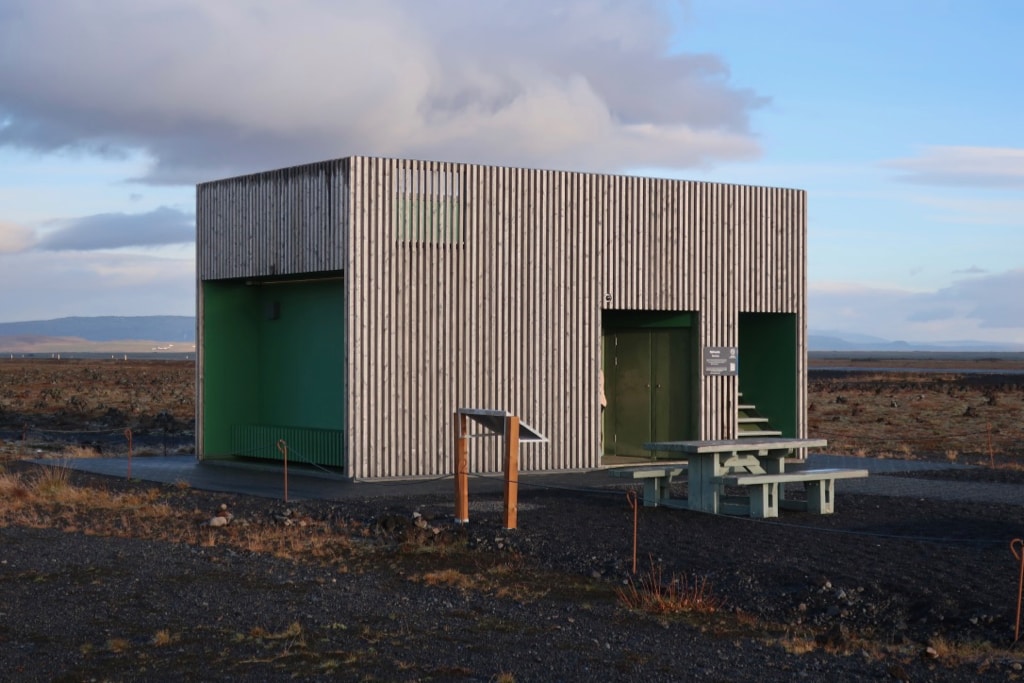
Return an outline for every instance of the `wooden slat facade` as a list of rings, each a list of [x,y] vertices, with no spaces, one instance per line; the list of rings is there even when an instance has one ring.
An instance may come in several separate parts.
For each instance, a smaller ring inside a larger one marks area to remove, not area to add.
[[[806,437],[806,193],[795,190],[634,177],[362,157],[354,157],[200,185],[198,193],[198,280],[341,271],[346,284],[347,475],[360,478],[439,475],[452,472],[452,414],[457,407],[508,409],[549,437],[549,443],[525,446],[520,457],[523,470],[583,469],[600,466],[601,413],[599,394],[602,309],[696,312],[698,346],[737,346],[739,313],[794,313],[799,321],[797,435]],[[736,435],[737,377],[699,376],[700,439],[732,438]],[[475,440],[470,452],[472,472],[500,470],[500,449],[496,439]]]

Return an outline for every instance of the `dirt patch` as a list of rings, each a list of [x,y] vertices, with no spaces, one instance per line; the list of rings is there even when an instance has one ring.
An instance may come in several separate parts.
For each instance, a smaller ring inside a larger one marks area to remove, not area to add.
[[[884,373],[812,371],[810,375],[808,418],[810,434],[828,439],[830,452],[901,458],[945,461],[981,465],[1024,466],[1024,375],[998,374],[962,374],[898,372]]]
[[[130,431],[131,447],[141,454],[191,453],[194,449],[195,407],[195,365],[193,361],[36,359],[0,359],[0,440],[9,444],[20,442],[25,449],[47,452],[72,444],[90,448],[100,453],[127,453]]]

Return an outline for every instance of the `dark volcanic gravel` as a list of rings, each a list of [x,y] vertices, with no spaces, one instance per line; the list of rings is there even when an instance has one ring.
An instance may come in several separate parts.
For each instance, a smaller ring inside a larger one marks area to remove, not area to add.
[[[631,576],[633,515],[622,491],[523,490],[517,531],[502,530],[496,497],[477,496],[468,528],[451,525],[451,499],[409,497],[295,504],[165,486],[159,497],[190,519],[158,540],[133,539],[124,511],[82,513],[77,531],[7,526],[0,528],[0,657],[3,680],[99,680],[642,681],[944,681],[1015,680],[1022,674],[1013,640],[1019,566],[1008,545],[1020,533],[1020,507],[840,494],[835,515],[823,517],[788,511],[777,521],[756,521],[660,508],[639,510],[638,552],[641,574],[653,563],[667,582],[674,575],[702,581],[723,605],[714,615],[657,616],[623,608],[615,594]],[[298,539],[305,528],[294,519],[328,530],[344,551],[328,559],[282,559],[232,543],[261,529],[293,529]],[[77,484],[115,490],[152,489],[152,485],[74,473]],[[122,538],[83,534],[98,515],[121,515]],[[224,502],[236,517],[226,528],[197,530],[196,522],[210,517]],[[33,467],[14,462],[8,471]]]

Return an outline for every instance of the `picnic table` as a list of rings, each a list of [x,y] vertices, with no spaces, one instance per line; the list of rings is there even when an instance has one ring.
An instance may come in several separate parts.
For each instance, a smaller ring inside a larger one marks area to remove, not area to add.
[[[670,494],[671,479],[685,470],[677,464],[660,467],[631,468],[640,474],[630,474],[630,468],[612,472],[613,476],[641,478],[645,481],[644,504],[678,507],[706,512],[749,515],[753,517],[777,517],[780,508],[807,510],[821,515],[834,512],[834,482],[838,479],[865,477],[869,474],[865,469],[806,469],[786,470],[787,460],[799,449],[822,448],[828,445],[825,439],[773,437],[699,441],[649,442],[644,444],[645,450],[680,454],[678,458],[687,460],[688,492],[687,498],[673,498]],[[803,482],[807,500],[785,499],[785,484]],[[726,486],[745,490],[747,495],[726,496]]]

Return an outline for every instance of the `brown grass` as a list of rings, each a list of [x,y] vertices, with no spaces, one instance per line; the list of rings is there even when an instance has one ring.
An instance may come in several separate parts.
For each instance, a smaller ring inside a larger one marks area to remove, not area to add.
[[[471,551],[449,548],[445,553],[429,555],[414,553],[403,556],[404,560],[394,568],[401,573],[407,565],[411,570],[405,575],[409,581],[435,587],[446,587],[486,594],[498,599],[512,600],[524,604],[534,602],[551,594],[553,585],[579,598],[584,597],[585,589],[582,582],[561,576],[556,579],[549,573],[528,566],[524,557],[518,553],[506,553],[496,556],[488,555],[482,556]],[[423,565],[432,565],[428,570]]]
[[[161,629],[155,633],[151,641],[152,645],[159,647],[170,645],[179,640],[180,636],[171,632],[169,629]]]
[[[445,586],[454,587],[466,590],[481,586],[481,581],[479,578],[469,575],[463,573],[457,569],[451,568],[447,568],[428,572],[418,576],[418,581],[430,586]]]
[[[956,375],[900,373],[860,373],[840,378],[812,378],[808,385],[809,405],[809,434],[829,439],[829,452],[879,457],[951,460],[949,453],[955,453],[957,461],[992,466],[1013,466],[1024,458],[1021,448],[1021,431],[1024,424],[1024,392],[1019,384],[1000,387],[966,381]]]
[[[113,653],[123,653],[130,649],[130,642],[123,638],[111,638],[106,643],[106,649]]]
[[[648,571],[639,577],[639,583],[631,579],[626,587],[617,589],[616,593],[620,602],[630,610],[641,611],[657,615],[669,615],[687,613],[709,614],[717,612],[723,606],[723,600],[713,594],[711,588],[706,579],[700,578],[691,580],[684,575],[673,575],[668,582],[663,581],[663,569],[652,560]]]
[[[172,506],[166,499],[167,494],[156,487],[139,487],[119,492],[98,488],[76,486],[71,482],[72,472],[61,459],[25,474],[0,473],[0,526],[46,527],[106,536],[131,536],[208,546],[225,545],[299,561],[318,560],[347,572],[345,561],[354,553],[354,544],[348,535],[335,532],[324,523],[309,521],[303,525],[283,526],[268,522],[217,528],[203,527],[198,524],[211,516],[200,511],[186,511]]]

